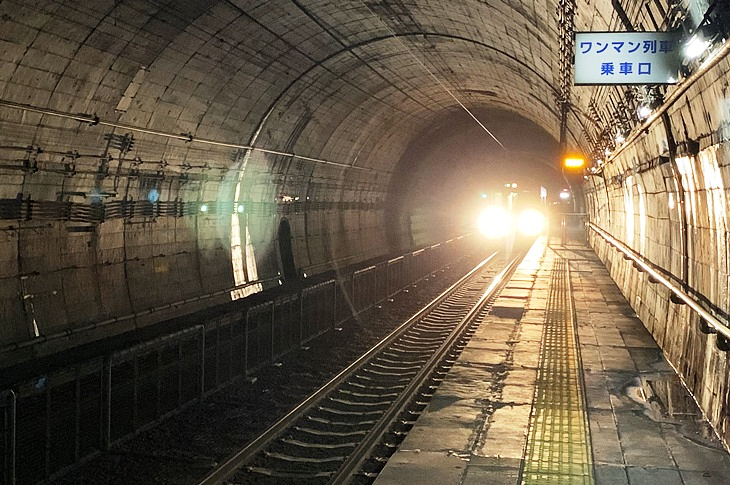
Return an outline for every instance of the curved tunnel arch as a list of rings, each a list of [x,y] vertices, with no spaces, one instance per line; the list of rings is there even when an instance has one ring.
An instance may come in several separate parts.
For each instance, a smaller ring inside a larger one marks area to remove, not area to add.
[[[327,57],[310,66],[295,79],[290,82],[279,94],[266,111],[265,115],[258,123],[257,133],[262,129],[279,104],[289,93],[296,86],[308,75],[317,69],[330,70],[324,65],[328,62],[337,60],[340,56],[350,53],[359,48],[385,42],[395,38],[426,37],[440,38],[454,40],[481,47],[493,52],[537,76],[545,85],[553,95],[557,95],[557,88],[533,67],[520,60],[506,51],[479,41],[475,39],[471,39],[460,36],[444,34],[436,32],[409,32],[383,36],[365,40],[349,46],[331,54]],[[544,97],[536,96],[533,91],[528,91],[528,95],[534,96],[534,99],[548,108],[547,102]],[[373,67],[367,64],[360,66],[377,72]],[[554,113],[557,119],[559,115],[557,108],[553,107]],[[505,67],[512,68],[511,63],[504,63]],[[372,95],[367,95],[365,99],[372,99]],[[404,53],[406,57],[412,53]],[[256,144],[253,140],[249,144]],[[332,73],[337,77],[339,77],[336,73]],[[422,76],[426,74],[421,71]],[[299,95],[293,98],[298,99]]]
[[[24,301],[33,301],[40,334],[71,332],[105,320],[153,324],[171,314],[163,311],[134,320],[150,308],[175,308],[179,301],[198,301],[212,305],[230,300],[223,290],[233,285],[230,234],[233,214],[230,194],[241,177],[244,181],[247,229],[238,231],[243,246],[257,249],[239,264],[260,263],[263,277],[276,277],[276,240],[284,215],[293,233],[292,253],[298,266],[324,271],[343,261],[354,263],[388,254],[386,201],[399,193],[394,185],[409,143],[428,132],[429,123],[446,120],[454,104],[435,82],[429,81],[399,39],[440,69],[449,85],[468,91],[469,108],[510,109],[555,135],[560,118],[552,99],[571,67],[560,63],[560,48],[571,44],[559,36],[559,22],[572,21],[574,30],[611,30],[623,22],[611,0],[578,3],[571,20],[555,14],[558,1],[401,2],[404,11],[368,15],[360,2],[320,2],[305,6],[318,22],[298,10],[293,1],[247,2],[233,0],[143,5],[126,0],[96,5],[46,0],[25,3],[17,12],[7,7],[22,3],[6,0],[0,20],[0,68],[11,75],[0,77],[0,130],[3,136],[0,198],[4,206],[44,205],[27,219],[2,220],[0,247],[0,319],[11,323],[0,330],[1,345],[33,342]],[[726,46],[714,62],[683,85],[667,88],[667,104],[661,117],[637,128],[630,139],[583,183],[593,221],[619,235],[624,228],[616,215],[632,209],[621,193],[628,176],[641,178],[646,206],[663,208],[657,212],[635,208],[636,228],[645,223],[647,238],[635,250],[667,271],[678,268],[717,309],[730,298],[727,290],[704,276],[711,267],[725,282],[728,269],[724,207],[719,198],[727,160],[725,80],[730,73]],[[589,154],[605,134],[614,131],[626,93],[620,88],[571,87],[567,143]],[[689,330],[675,311],[654,303],[656,295],[636,292],[634,301],[646,320],[678,342]],[[323,122],[308,140],[302,108],[284,109],[325,87],[333,96],[314,98],[310,111]],[[441,214],[419,200],[424,242],[439,238],[432,229]],[[650,25],[650,8],[632,1],[621,3],[632,25]],[[103,195],[104,219],[72,221],[60,207],[92,215],[90,200]],[[435,172],[422,156],[413,191],[435,189]],[[145,189],[158,186],[167,212],[146,207]],[[701,338],[688,343],[694,355],[708,355],[715,366],[721,359]],[[727,392],[727,382],[694,389],[705,400]],[[705,219],[683,219],[679,204],[690,198]],[[695,173],[699,182],[679,200],[683,180],[678,168]],[[697,20],[676,10],[661,20],[669,27]],[[605,251],[601,255],[621,281],[623,263]],[[125,330],[123,323],[105,332],[89,331],[86,342]],[[134,137],[134,150],[120,149],[119,145],[127,135]],[[263,149],[287,147],[290,142],[300,156]],[[300,196],[297,209],[275,196]],[[248,156],[245,174],[237,169],[244,151]],[[130,109],[116,110],[126,96]],[[361,56],[346,63],[347,52]],[[668,354],[682,355],[669,344]]]

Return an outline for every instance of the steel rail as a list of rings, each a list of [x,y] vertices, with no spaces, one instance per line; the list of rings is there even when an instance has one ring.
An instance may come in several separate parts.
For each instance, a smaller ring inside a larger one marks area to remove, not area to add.
[[[482,261],[465,275],[439,295],[431,302],[399,326],[362,356],[343,370],[312,395],[283,417],[255,440],[245,447],[230,457],[200,481],[198,485],[211,485],[220,483],[229,478],[236,473],[240,466],[262,450],[283,431],[292,425],[310,409],[384,348],[432,310],[448,297],[475,273],[496,257],[498,253],[494,252]]]
[[[647,263],[636,255],[633,250],[601,228],[590,222],[588,222],[589,227],[613,246],[620,251],[654,279],[670,290],[672,294],[684,302],[719,333],[726,339],[730,340],[730,328],[705,309],[691,296],[676,286]]]
[[[370,456],[374,447],[379,444],[393,422],[406,408],[411,402],[417,391],[429,377],[444,357],[453,347],[454,342],[462,335],[464,330],[482,310],[485,304],[493,295],[502,282],[505,276],[511,274],[524,256],[523,251],[511,260],[509,264],[493,278],[490,284],[479,299],[451,332],[451,336],[444,341],[442,345],[421,368],[401,394],[349,456],[329,481],[329,485],[338,485],[349,483],[354,473],[361,469],[363,464]]]

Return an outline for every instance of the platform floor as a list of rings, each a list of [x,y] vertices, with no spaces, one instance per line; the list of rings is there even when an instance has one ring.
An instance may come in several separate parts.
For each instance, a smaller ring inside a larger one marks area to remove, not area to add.
[[[548,245],[544,239],[536,243],[413,428],[376,480],[376,485],[405,484],[624,484],[661,485],[730,484],[730,455],[720,445],[676,375],[593,251],[589,247]]]

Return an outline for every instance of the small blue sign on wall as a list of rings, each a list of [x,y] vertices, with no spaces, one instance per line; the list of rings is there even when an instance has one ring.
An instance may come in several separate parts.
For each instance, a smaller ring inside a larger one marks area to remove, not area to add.
[[[679,32],[576,32],[575,37],[575,50],[574,81],[576,85],[635,84],[676,84],[681,62],[681,38]]]

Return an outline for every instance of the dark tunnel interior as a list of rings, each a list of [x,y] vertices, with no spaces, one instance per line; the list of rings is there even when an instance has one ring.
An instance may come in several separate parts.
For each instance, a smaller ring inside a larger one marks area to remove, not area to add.
[[[504,184],[517,184],[518,191],[538,195],[541,186],[547,189],[548,203],[558,201],[558,194],[568,186],[559,166],[560,148],[554,138],[534,123],[516,113],[497,109],[479,109],[472,111],[490,132],[487,132],[462,110],[452,109],[434,116],[434,122],[412,139],[396,167],[389,186],[387,204],[390,243],[396,250],[426,244],[431,241],[448,239],[457,235],[473,231],[478,214],[483,205],[482,195],[491,192],[508,192],[515,189],[505,189]]]
[[[28,417],[51,402],[56,388],[67,411],[83,366],[98,404],[113,354],[127,375],[137,371],[127,356],[174,336],[182,347],[159,353],[161,370],[178,356],[180,369],[202,355],[199,342],[231,337],[219,347],[250,360],[227,374],[245,376],[335,328],[339,318],[380,304],[354,295],[356,287],[371,285],[388,303],[391,287],[435,273],[435,266],[470,245],[485,247],[475,227],[478,212],[495,200],[538,200],[557,221],[571,220],[582,247],[572,255],[591,254],[612,281],[591,288],[599,293],[610,287],[631,306],[622,315],[639,321],[727,447],[730,440],[730,47],[730,2],[721,0],[233,0],[0,0],[0,348],[1,396],[26,393]],[[671,61],[666,78],[628,78],[650,75],[653,60],[600,58],[594,66],[598,82],[577,83],[577,56],[600,50],[605,53],[663,56]],[[620,35],[622,40],[579,41],[579,34]],[[39,426],[29,441],[45,444],[52,431]],[[318,318],[291,323],[296,310],[317,312]],[[288,322],[281,334],[266,333],[275,320]],[[596,311],[589,300],[580,310],[603,315],[614,301]],[[80,367],[51,373],[51,361]],[[419,259],[424,262],[424,276],[408,265]],[[208,392],[189,375],[179,380]],[[568,155],[579,159],[575,168],[562,165]],[[650,353],[638,342],[633,357]],[[141,366],[158,366],[157,356]]]

